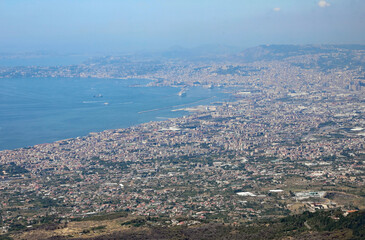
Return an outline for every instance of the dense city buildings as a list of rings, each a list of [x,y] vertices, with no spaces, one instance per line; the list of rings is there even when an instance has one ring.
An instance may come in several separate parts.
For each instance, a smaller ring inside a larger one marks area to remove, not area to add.
[[[189,87],[198,86],[220,88],[233,96],[231,101],[185,109],[173,109],[189,111],[187,116],[159,122],[151,122],[124,129],[107,130],[102,132],[21,149],[0,151],[1,226],[4,233],[10,231],[15,223],[30,228],[48,217],[67,221],[97,214],[124,211],[134,216],[167,217],[161,225],[193,225],[208,221],[233,224],[280,217],[309,210],[313,212],[319,209],[341,209],[344,213],[364,209],[365,205],[365,147],[365,80],[364,73],[365,51],[362,46],[352,48],[344,46],[298,47],[290,51],[274,46],[263,46],[234,56],[224,57],[220,60],[204,59],[189,61],[182,59],[142,59],[140,63],[132,57],[108,57],[78,66],[59,67],[0,69],[0,77],[60,77],[145,78],[154,80],[148,86],[175,86],[188,91]]]

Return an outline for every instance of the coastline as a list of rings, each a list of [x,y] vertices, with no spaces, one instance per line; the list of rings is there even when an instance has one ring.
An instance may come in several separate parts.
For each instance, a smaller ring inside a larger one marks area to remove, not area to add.
[[[64,137],[58,137],[52,132],[53,136],[48,137],[43,140],[39,140],[36,134],[34,144],[19,144],[14,147],[7,147],[1,143],[6,141],[5,138],[10,135],[14,136],[17,134],[10,133],[6,134],[6,127],[1,129],[3,138],[0,145],[5,146],[1,151],[14,150],[30,147],[41,144],[51,143],[65,139],[74,138],[85,136],[92,132],[101,132],[110,129],[115,129],[126,128],[153,121],[162,121],[166,119],[177,118],[192,114],[188,109],[195,106],[200,103],[204,103],[204,105],[208,105],[212,104],[212,100],[221,99],[226,99],[229,95],[220,89],[213,92],[207,89],[196,87],[191,89],[192,93],[187,97],[182,98],[175,95],[176,87],[146,86],[154,80],[146,79],[134,79],[131,81],[119,82],[126,90],[133,91],[140,91],[145,92],[151,90],[156,96],[163,95],[167,100],[163,103],[165,106],[155,108],[151,105],[150,109],[139,111],[133,109],[133,104],[140,108],[143,106],[142,100],[137,103],[132,100],[118,101],[111,99],[107,99],[108,94],[104,94],[103,98],[97,101],[92,98],[88,99],[81,99],[76,102],[78,108],[88,110],[89,108],[94,109],[92,114],[96,116],[91,118],[96,118],[94,125],[92,121],[84,120],[86,126],[91,124],[95,127],[87,131],[79,131],[72,135],[72,130],[68,129],[64,129],[62,133]],[[31,130],[38,134],[37,131],[44,135],[47,133],[47,127],[53,129],[51,125],[43,125],[39,124]],[[69,122],[66,118],[66,124],[71,124],[70,122],[80,118],[81,113],[72,113],[72,106],[70,112],[63,113],[71,115]],[[111,122],[113,126],[109,127],[97,127],[97,122],[104,122],[108,118],[112,118]],[[71,82],[76,81],[87,82],[95,80],[82,78],[78,79],[66,79],[62,78],[61,81],[71,80]],[[132,109],[134,113],[135,120],[133,121],[131,114],[127,111],[122,109]],[[205,96],[194,96],[194,91],[205,93]],[[115,80],[120,79],[108,79],[110,84],[113,85]],[[32,136],[28,135],[27,142],[32,142]],[[140,83],[143,82],[138,86],[130,86],[135,82]],[[21,131],[21,134],[26,136],[28,134]],[[98,81],[103,81],[106,79],[95,79]],[[35,121],[32,120],[31,124],[36,125]],[[15,123],[13,129],[17,131]],[[176,104],[169,101],[171,98]],[[95,94],[88,94],[93,96],[99,92],[95,92]],[[107,105],[103,104],[106,102],[111,103]],[[128,102],[130,104],[120,104],[122,103]],[[15,137],[14,138],[8,141],[14,141]],[[124,118],[129,117],[128,121]],[[100,114],[96,115],[99,110]],[[124,115],[121,111],[125,111]],[[26,79],[21,80],[26,82]]]

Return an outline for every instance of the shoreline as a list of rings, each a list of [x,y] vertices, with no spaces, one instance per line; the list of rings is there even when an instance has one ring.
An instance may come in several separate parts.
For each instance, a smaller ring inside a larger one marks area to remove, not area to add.
[[[141,115],[145,113],[148,113],[161,111],[171,109],[169,112],[173,113],[180,112],[186,112],[183,114],[173,114],[173,117],[169,116],[163,116],[164,114],[160,116],[155,116],[152,120],[148,119],[144,119],[144,121],[139,123],[138,119],[132,124],[127,124],[127,126],[105,128],[98,130],[92,130],[85,132],[87,133],[72,136],[62,137],[55,140],[39,142],[39,143],[32,144],[11,148],[0,149],[0,152],[9,151],[15,151],[23,149],[31,148],[35,146],[46,144],[52,144],[61,141],[85,137],[92,133],[100,133],[104,131],[119,129],[127,129],[127,128],[139,126],[139,125],[151,122],[159,122],[171,119],[181,118],[189,115],[194,112],[187,109],[190,108],[194,108],[198,107],[198,103],[215,99],[220,97],[216,95],[213,96],[207,97],[191,102],[169,106],[141,111],[140,111],[135,114]],[[221,90],[217,92],[227,95],[220,100],[226,99],[226,102],[229,98],[229,95]],[[138,78],[137,80],[153,82],[149,79],[142,79]],[[211,106],[215,101],[206,103],[207,106]],[[162,88],[159,86],[153,86],[153,88]],[[128,89],[129,87],[133,88],[128,83]],[[144,87],[148,87],[144,83]]]
[[[144,113],[157,111],[164,110],[168,109],[173,108],[184,106],[192,104],[194,104],[205,101],[211,99],[216,98],[216,96],[212,96],[214,97],[211,97],[204,99],[199,100],[191,103],[185,104],[175,105],[170,107],[160,108],[159,108],[148,110],[138,112],[138,114],[142,114]],[[181,109],[174,109],[170,111],[174,112],[179,111],[185,111]],[[187,112],[189,112],[188,110]]]

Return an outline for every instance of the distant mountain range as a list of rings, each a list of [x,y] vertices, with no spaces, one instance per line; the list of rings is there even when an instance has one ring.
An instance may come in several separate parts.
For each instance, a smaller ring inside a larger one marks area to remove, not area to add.
[[[262,45],[255,47],[247,49],[237,55],[243,59],[243,60],[248,61],[275,60],[279,60],[284,59],[290,57],[303,55],[324,53],[328,54],[338,52],[350,52],[354,50],[360,50],[365,51],[365,45],[348,45],[342,44],[344,45]]]

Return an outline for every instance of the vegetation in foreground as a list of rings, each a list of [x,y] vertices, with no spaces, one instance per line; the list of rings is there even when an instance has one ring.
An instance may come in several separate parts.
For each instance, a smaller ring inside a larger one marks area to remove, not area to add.
[[[121,239],[354,239],[365,239],[365,211],[358,211],[346,214],[338,209],[327,211],[319,211],[312,213],[307,211],[301,214],[288,216],[281,219],[258,221],[240,225],[216,223],[193,223],[182,226],[177,225],[167,227],[164,223],[169,220],[165,218],[137,217],[131,217],[124,213],[90,217],[85,219],[77,219],[71,222],[56,225],[52,224],[45,224],[38,228],[33,230],[20,230],[16,234],[0,236],[0,240],[11,239],[45,239],[50,240],[73,239],[89,239],[98,240]],[[187,219],[181,219],[181,222],[190,221]]]

